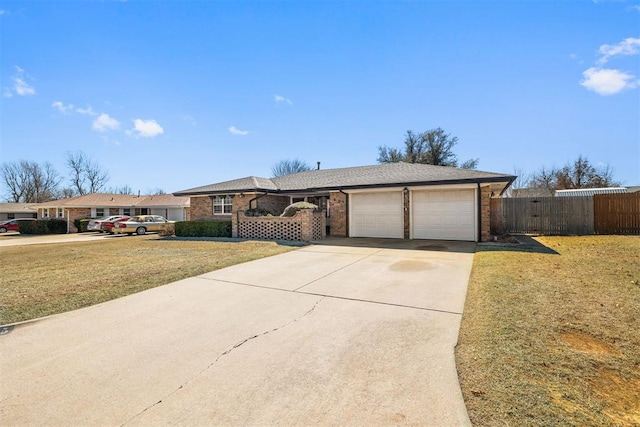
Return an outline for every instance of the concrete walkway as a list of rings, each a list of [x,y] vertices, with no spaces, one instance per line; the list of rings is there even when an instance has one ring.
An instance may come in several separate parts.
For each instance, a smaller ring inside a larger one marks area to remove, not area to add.
[[[392,241],[350,239],[305,247],[288,253],[220,270],[98,305],[10,328],[0,338],[0,425],[387,425],[400,424],[441,426],[470,425],[457,380],[454,352],[475,245],[470,243],[416,241],[400,245]]]

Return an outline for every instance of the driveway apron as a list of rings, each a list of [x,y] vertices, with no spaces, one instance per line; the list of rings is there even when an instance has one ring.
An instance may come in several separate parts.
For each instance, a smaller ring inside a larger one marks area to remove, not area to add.
[[[6,328],[0,338],[0,425],[378,425],[402,424],[423,425],[470,425],[457,378],[454,353],[475,245],[471,243],[413,241],[402,248],[392,241],[348,239],[305,247],[288,253],[219,270],[95,306]]]

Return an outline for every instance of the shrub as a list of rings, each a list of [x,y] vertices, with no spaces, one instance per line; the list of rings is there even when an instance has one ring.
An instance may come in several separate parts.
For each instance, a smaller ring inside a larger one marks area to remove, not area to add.
[[[175,222],[175,235],[179,237],[231,237],[231,220],[223,220],[221,221],[191,221]]]
[[[173,236],[175,233],[175,223],[168,223],[170,224],[166,224],[165,227],[158,233],[162,236]]]
[[[87,218],[88,219],[75,219],[74,221],[74,225],[78,231],[80,233],[89,231],[87,229],[88,224],[91,220]]]
[[[307,209],[312,209],[317,210],[318,206],[314,204],[306,202],[296,202],[286,207],[281,217],[290,217],[295,216],[296,212],[300,210]]]
[[[253,208],[255,209],[250,209],[245,211],[244,214],[245,216],[250,217],[270,216],[274,215],[270,212],[264,209],[260,208]]]
[[[33,234],[37,235],[54,234],[63,234],[67,233],[67,223],[65,220],[55,219],[40,219],[42,220],[30,221],[20,224],[20,234]]]

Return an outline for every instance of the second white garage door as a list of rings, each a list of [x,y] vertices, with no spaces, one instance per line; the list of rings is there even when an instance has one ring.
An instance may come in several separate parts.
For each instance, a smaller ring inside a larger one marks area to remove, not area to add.
[[[354,193],[350,195],[350,236],[355,237],[403,238],[404,233],[403,222],[404,218],[403,211],[403,196],[402,191],[385,191],[383,192],[359,193]]]
[[[419,239],[431,239],[476,241],[476,220],[475,189],[461,189],[435,190],[413,191],[411,200],[412,206],[412,238]]]

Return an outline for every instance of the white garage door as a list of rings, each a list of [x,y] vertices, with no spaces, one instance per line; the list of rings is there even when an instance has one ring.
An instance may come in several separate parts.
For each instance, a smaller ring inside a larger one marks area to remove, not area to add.
[[[475,189],[448,190],[435,190],[413,191],[411,200],[412,204],[412,238],[419,239],[431,239],[476,241],[476,222]]]
[[[150,211],[152,215],[159,215],[164,217],[169,220],[176,221],[185,221],[184,214],[184,209],[180,208],[158,209],[151,209]]]
[[[403,238],[403,196],[401,191],[391,191],[387,192],[355,193],[350,195],[350,236],[357,237]]]

